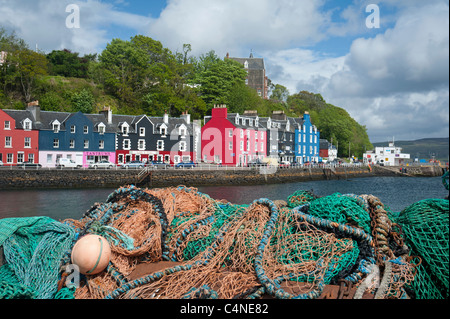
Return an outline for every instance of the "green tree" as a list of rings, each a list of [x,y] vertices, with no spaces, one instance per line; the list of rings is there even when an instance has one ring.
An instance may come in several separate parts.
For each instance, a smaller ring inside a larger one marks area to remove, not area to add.
[[[52,75],[57,75],[61,76],[70,77],[87,78],[88,76],[89,64],[96,60],[96,54],[86,55],[83,57],[79,57],[79,53],[69,51],[71,50],[63,49],[65,50],[54,50],[48,54],[46,57],[49,63],[49,73]]]
[[[74,93],[71,100],[73,107],[73,111],[76,112],[80,112],[88,114],[88,113],[92,113],[94,104],[94,98],[92,94],[89,90],[83,88],[80,92]]]
[[[210,109],[214,104],[228,104],[233,88],[240,88],[236,85],[245,83],[245,79],[247,74],[242,65],[235,61],[230,59],[221,60],[214,51],[210,51],[206,55],[202,55],[194,68],[195,70],[195,75],[191,82],[192,83],[199,86],[199,90],[202,98]]]
[[[279,84],[274,84],[276,85],[271,85],[271,94],[270,99],[286,102],[288,97],[289,97],[289,93],[288,89],[284,86]]]

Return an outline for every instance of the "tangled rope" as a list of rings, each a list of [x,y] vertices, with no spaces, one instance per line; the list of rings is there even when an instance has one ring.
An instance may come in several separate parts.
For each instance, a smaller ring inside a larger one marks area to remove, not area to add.
[[[369,295],[373,298],[418,298],[431,295],[437,299],[448,295],[448,245],[433,254],[424,245],[429,239],[429,232],[420,223],[429,220],[436,224],[435,213],[447,209],[438,232],[448,239],[448,205],[439,201],[427,209],[431,214],[417,215],[416,211],[425,209],[423,205],[409,207],[397,215],[386,209],[379,199],[371,195],[337,194],[319,197],[308,191],[298,191],[288,197],[287,205],[277,205],[269,199],[261,198],[248,205],[237,205],[215,200],[193,188],[141,189],[131,186],[118,189],[109,195],[105,203],[96,204],[79,220],[51,221],[47,219],[43,225],[20,219],[9,221],[0,220],[0,246],[4,248],[6,264],[0,267],[0,298],[156,298],[175,299],[260,298],[265,295],[275,298],[304,299],[321,298],[326,286],[347,282],[356,287],[355,299]],[[112,253],[110,264],[101,274],[81,276],[78,287],[64,287],[71,249],[78,239],[89,233],[103,236],[110,244]],[[38,270],[48,274],[46,284],[34,285],[23,274],[27,271],[36,276]],[[25,248],[28,239],[21,239],[24,232],[40,236],[32,241],[41,243]],[[35,263],[12,263],[22,255],[34,255]],[[425,289],[425,280],[430,280],[433,286]],[[440,256],[446,249],[447,257]],[[423,240],[412,239],[419,235]]]

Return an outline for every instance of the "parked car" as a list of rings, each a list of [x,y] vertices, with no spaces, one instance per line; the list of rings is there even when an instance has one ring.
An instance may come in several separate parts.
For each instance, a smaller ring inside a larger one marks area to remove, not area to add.
[[[155,168],[161,168],[166,169],[170,167],[171,167],[171,165],[167,163],[160,161],[153,161],[149,163],[149,166]]]
[[[196,164],[192,161],[185,161],[181,162],[175,165],[175,168],[191,168],[196,167]]]
[[[127,162],[122,165],[121,168],[144,168],[145,165],[146,164],[141,161],[134,160],[134,161]]]
[[[79,164],[78,164],[74,161],[70,159],[65,158],[61,158],[57,160],[56,167],[61,168],[80,168],[83,166]]]
[[[282,161],[279,166],[281,168],[289,168],[291,165],[292,164],[288,161]]]
[[[28,162],[25,162],[17,164],[17,167],[22,168],[41,168],[42,166],[42,165],[38,163]]]
[[[89,168],[93,168],[95,169],[99,168],[110,169],[114,167],[115,165],[115,164],[107,160],[101,160],[100,162],[92,163],[89,164]]]
[[[252,161],[247,164],[248,167],[263,167],[267,166],[267,163],[263,162],[259,159],[257,159]]]

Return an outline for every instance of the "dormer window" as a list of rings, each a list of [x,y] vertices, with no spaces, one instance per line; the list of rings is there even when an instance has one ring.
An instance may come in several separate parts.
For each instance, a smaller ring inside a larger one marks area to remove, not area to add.
[[[128,136],[129,131],[129,127],[128,122],[127,124],[126,122],[122,124],[121,129],[122,133],[124,136]]]
[[[32,123],[30,119],[26,118],[23,122],[24,131],[25,130],[31,130],[32,128]]]
[[[52,123],[52,128],[54,133],[58,133],[60,130],[60,122],[56,120]]]
[[[185,126],[183,125],[179,127],[179,134],[181,137],[185,137],[186,135],[186,131],[187,131]]]
[[[98,126],[98,130],[99,134],[103,135],[105,132],[106,126],[102,123],[101,122]]]
[[[163,123],[160,127],[160,133],[164,138],[167,134],[167,126],[164,124]]]
[[[249,121],[249,126],[253,126],[253,121],[251,118]]]

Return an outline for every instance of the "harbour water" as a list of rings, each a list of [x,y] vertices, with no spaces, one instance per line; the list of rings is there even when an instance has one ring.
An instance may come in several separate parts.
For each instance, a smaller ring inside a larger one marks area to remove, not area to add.
[[[218,186],[198,187],[199,191],[207,194],[216,199],[225,199],[232,203],[239,204],[250,204],[253,200],[261,198],[278,199],[286,200],[288,196],[297,190],[312,190],[316,195],[323,196],[330,195],[334,193],[349,194],[371,194],[377,197],[387,206],[396,212],[400,211],[412,204],[423,199],[434,198],[443,198],[448,195],[448,191],[443,187],[441,177],[370,177],[366,178],[357,178],[349,180],[329,180],[279,184],[244,186]],[[90,189],[6,190],[0,191],[0,218],[16,217],[47,216],[57,220],[69,218],[79,219],[92,206],[97,202],[105,202],[107,198],[115,189]]]

